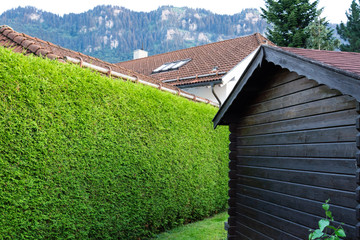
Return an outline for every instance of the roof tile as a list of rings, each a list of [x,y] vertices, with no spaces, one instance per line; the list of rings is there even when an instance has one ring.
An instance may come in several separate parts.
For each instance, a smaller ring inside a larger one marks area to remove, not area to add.
[[[12,30],[8,28],[9,29],[4,29],[6,30],[2,32],[4,36],[6,36],[12,32]]]
[[[27,39],[26,38],[20,35],[16,36],[13,40],[15,42],[19,44],[22,44],[23,41]]]
[[[20,35],[21,34],[14,32],[12,32],[8,34],[7,37],[13,40],[14,38]]]
[[[31,40],[25,40],[20,44],[25,48],[29,48],[29,46],[35,44],[35,42]]]
[[[36,55],[41,56],[47,56],[50,52],[48,50],[41,48],[39,48],[36,53]]]
[[[27,48],[32,52],[36,54],[36,53],[41,47],[38,45],[34,43],[29,45],[28,46]]]

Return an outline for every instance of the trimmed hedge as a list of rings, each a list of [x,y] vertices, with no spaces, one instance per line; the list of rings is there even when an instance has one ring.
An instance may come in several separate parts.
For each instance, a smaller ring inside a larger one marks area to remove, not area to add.
[[[77,66],[14,53],[4,48],[0,49],[0,239],[136,239],[150,237],[155,233],[191,221],[201,219],[225,208],[227,199],[228,130],[224,128],[213,130],[211,121],[217,110],[212,106],[193,102],[140,84],[107,78]]]

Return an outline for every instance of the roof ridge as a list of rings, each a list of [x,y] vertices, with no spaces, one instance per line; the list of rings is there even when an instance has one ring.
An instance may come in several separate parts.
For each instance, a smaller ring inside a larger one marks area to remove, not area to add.
[[[258,35],[258,33],[256,33],[254,34],[257,41],[260,46],[262,44]]]
[[[266,37],[259,33],[256,33],[256,38],[258,41],[259,45],[271,45],[276,46],[276,44],[275,44]]]
[[[252,33],[254,34],[246,35],[230,39],[222,40],[223,41],[214,42],[206,44],[196,46],[188,48],[181,49],[169,52],[168,52],[152,55],[145,58],[151,58],[157,56],[165,55],[171,53],[175,53],[187,50],[191,50],[205,46],[216,45],[224,43],[224,42],[228,42],[236,40],[242,38],[251,37],[257,34],[261,35],[262,36],[260,33]],[[135,59],[119,62],[115,64],[134,62],[132,61],[138,61],[142,59],[142,58],[138,59]],[[257,41],[259,42],[258,38]]]

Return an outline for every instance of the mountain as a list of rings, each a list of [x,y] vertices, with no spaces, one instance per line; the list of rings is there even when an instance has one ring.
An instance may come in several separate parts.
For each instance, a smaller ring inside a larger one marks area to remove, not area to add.
[[[257,32],[264,33],[267,24],[260,16],[260,12],[256,9],[246,9],[237,14],[231,15],[219,15],[203,9],[180,8],[169,6],[164,6],[150,12],[136,12],[122,7],[108,6],[98,6],[93,9],[79,14],[67,14],[62,16],[39,10],[33,7],[18,8],[7,11],[0,15],[0,24],[10,25],[14,30],[28,34],[73,50],[111,62],[118,62],[131,59],[133,51],[142,47],[152,55],[214,42],[251,34]]]

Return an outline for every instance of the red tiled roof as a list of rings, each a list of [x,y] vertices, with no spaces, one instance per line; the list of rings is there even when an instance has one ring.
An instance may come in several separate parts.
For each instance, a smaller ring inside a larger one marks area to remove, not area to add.
[[[66,57],[76,58],[80,60],[94,65],[100,67],[132,77],[151,84],[161,89],[170,89],[178,94],[178,95],[185,96],[194,100],[195,101],[208,102],[210,101],[182,91],[178,88],[169,84],[163,83],[159,83],[159,81],[149,76],[144,75],[133,70],[128,69],[124,67],[109,63],[93,57],[68,49],[62,47],[40,39],[32,37],[23,33],[19,33],[7,26],[0,26],[0,46],[12,48],[14,52],[23,53],[27,55],[33,54],[51,59],[56,59],[59,61],[65,62]]]
[[[195,47],[175,51],[124,62],[117,63],[116,65],[125,67],[141,73],[145,75],[150,76],[160,81],[167,80],[180,79],[169,83],[177,86],[205,82],[210,82],[218,80],[258,47],[263,44],[267,44],[275,45],[260,34],[257,33],[252,35],[213,43]],[[192,60],[176,70],[172,70],[165,72],[151,73],[157,68],[165,63],[172,62],[186,59],[190,59]],[[217,65],[217,75],[209,76],[203,76],[213,73],[212,70]],[[186,78],[186,80],[182,80],[182,78]]]
[[[298,48],[280,47],[284,50],[298,55],[306,58],[311,59],[338,69],[353,73],[360,75],[360,53],[350,52],[327,51],[323,50],[305,49]]]

